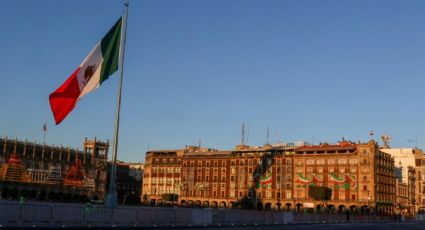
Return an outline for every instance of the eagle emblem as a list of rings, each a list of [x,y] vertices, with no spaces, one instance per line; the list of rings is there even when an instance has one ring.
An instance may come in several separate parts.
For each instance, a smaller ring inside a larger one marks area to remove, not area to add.
[[[96,70],[96,65],[90,65],[85,69],[84,73],[84,77],[83,82],[84,86],[88,83],[91,78]]]

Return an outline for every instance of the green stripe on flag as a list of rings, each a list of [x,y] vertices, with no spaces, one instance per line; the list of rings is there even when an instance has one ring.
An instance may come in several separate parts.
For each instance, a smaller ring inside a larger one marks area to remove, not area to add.
[[[103,59],[103,63],[101,68],[100,79],[99,84],[108,79],[114,72],[118,70],[119,56],[120,44],[121,34],[122,20],[121,16],[119,19],[111,29],[104,37],[101,42],[101,46]]]

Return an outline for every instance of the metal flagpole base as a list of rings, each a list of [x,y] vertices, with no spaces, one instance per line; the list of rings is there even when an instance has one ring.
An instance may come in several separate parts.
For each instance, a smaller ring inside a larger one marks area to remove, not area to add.
[[[106,196],[104,205],[107,207],[111,208],[115,208],[117,205],[117,197],[115,193],[110,193],[108,192]]]

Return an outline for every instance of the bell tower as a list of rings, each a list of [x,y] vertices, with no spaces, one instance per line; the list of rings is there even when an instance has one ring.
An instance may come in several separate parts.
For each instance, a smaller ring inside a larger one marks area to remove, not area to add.
[[[105,142],[98,141],[96,137],[92,139],[85,138],[83,145],[84,163],[85,166],[88,170],[88,176],[87,174],[88,180],[92,180],[91,186],[95,187],[94,188],[94,192],[93,196],[97,196],[98,199],[103,199],[106,193],[107,175],[108,168],[107,165],[109,145],[109,139]]]

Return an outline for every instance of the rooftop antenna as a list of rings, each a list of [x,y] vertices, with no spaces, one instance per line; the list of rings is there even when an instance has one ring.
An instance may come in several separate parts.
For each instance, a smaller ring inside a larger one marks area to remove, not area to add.
[[[202,139],[199,139],[198,144],[199,150],[201,147]]]
[[[269,144],[269,126],[267,126],[267,137],[266,144]]]
[[[243,122],[242,127],[241,134],[241,138],[240,145],[245,145],[245,139],[244,141],[245,135],[245,125]]]
[[[249,124],[247,127],[247,131],[246,138],[245,137],[244,145],[248,145],[249,141],[250,128]]]

